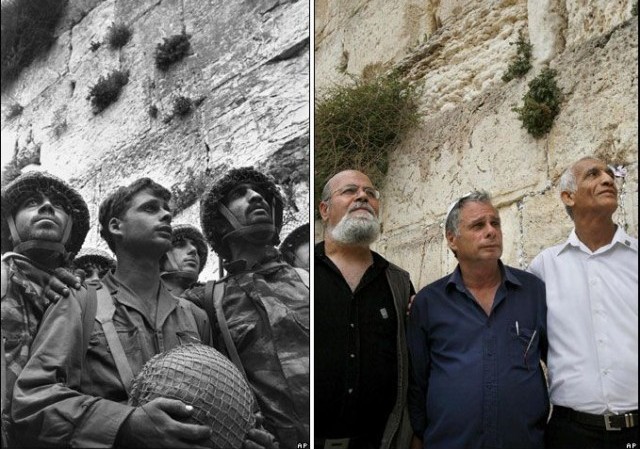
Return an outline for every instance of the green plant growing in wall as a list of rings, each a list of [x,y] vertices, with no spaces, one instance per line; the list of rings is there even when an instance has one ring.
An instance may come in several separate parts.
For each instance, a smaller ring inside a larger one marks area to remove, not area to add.
[[[128,83],[128,71],[115,70],[106,76],[101,76],[94,86],[91,87],[87,99],[90,100],[93,108],[93,113],[97,114],[101,112],[112,103],[116,101],[119,97],[122,87]]]
[[[638,14],[638,2],[636,1],[633,5],[631,12],[633,16],[637,16]]]
[[[541,73],[528,84],[529,90],[523,97],[524,104],[520,107],[513,108],[513,111],[517,113],[522,125],[533,137],[538,138],[543,136],[548,133],[552,126],[554,119],[560,110],[560,104],[562,100],[562,93],[556,82],[555,77],[557,73],[554,69],[544,68]]]
[[[532,46],[528,40],[524,36],[522,30],[519,33],[516,43],[512,42],[508,45],[516,45],[516,55],[512,60],[502,78],[503,81],[508,82],[515,78],[521,78],[529,71],[532,66],[530,61],[532,54]]]
[[[343,169],[354,168],[367,173],[374,185],[381,185],[388,168],[388,153],[399,141],[406,131],[418,123],[417,92],[415,86],[397,76],[380,75],[372,78],[352,78],[352,84],[345,86],[337,86],[327,89],[317,100],[315,107],[315,156],[314,161],[316,205],[320,199],[320,194],[323,186],[330,176]]]
[[[173,205],[172,210],[175,215],[183,211],[192,205],[195,204],[204,193],[209,184],[211,175],[209,169],[195,173],[192,168],[187,168],[186,172],[183,178],[185,181],[183,185],[177,184],[170,187]]]
[[[155,62],[158,69],[165,71],[174,63],[181,60],[190,53],[191,48],[189,38],[191,36],[183,31],[181,34],[171,36],[167,38],[163,38],[163,42],[157,45],[155,53]]]
[[[119,49],[128,43],[131,37],[132,33],[131,29],[126,25],[122,23],[113,23],[108,29],[105,39],[111,49]]]
[[[67,0],[3,0],[0,7],[1,35],[0,81],[2,89],[11,84],[28,65],[39,55],[46,52],[55,41],[54,30],[67,4]]]

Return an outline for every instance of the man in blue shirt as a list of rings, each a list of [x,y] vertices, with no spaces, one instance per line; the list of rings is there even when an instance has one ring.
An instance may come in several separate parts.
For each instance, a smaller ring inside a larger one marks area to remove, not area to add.
[[[417,294],[412,306],[407,333],[411,364],[411,378],[408,398],[410,417],[414,433],[412,446],[432,449],[475,448],[544,448],[544,430],[549,409],[548,395],[540,360],[546,356],[546,308],[544,283],[531,274],[502,264],[502,235],[499,215],[487,192],[477,191],[466,195],[453,203],[447,216],[445,229],[447,242],[459,263],[454,272],[428,285]]]

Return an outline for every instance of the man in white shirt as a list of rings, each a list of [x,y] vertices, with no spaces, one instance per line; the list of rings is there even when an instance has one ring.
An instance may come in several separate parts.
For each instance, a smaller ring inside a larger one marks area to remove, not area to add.
[[[569,215],[574,222],[574,229],[566,242],[544,250],[532,262],[528,270],[545,281],[548,307],[547,317],[549,348],[547,360],[553,413],[547,429],[546,442],[548,449],[585,448],[599,449],[636,447],[638,443],[638,242],[613,221],[612,216],[618,205],[617,191],[612,170],[603,162],[593,157],[587,157],[577,161],[566,170],[560,181],[561,198]]]

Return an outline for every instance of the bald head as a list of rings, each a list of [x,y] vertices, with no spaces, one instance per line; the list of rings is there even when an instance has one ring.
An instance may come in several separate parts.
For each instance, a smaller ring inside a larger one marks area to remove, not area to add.
[[[364,181],[366,185],[372,186],[371,182],[367,175],[357,170],[343,170],[335,175],[327,181],[323,189],[321,196],[321,201],[327,201],[330,199],[332,191],[337,188],[335,187],[354,179],[359,179],[361,182]]]

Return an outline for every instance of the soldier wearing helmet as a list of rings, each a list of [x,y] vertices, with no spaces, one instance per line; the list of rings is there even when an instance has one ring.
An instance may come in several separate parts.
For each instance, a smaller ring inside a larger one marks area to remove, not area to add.
[[[256,395],[261,410],[265,417],[265,428],[275,435],[281,448],[297,448],[309,443],[309,300],[308,275],[303,269],[301,274],[283,260],[277,248],[283,217],[283,200],[273,180],[251,167],[232,169],[208,189],[201,201],[201,223],[204,234],[212,248],[220,257],[228,275],[217,282],[210,281],[204,288],[202,302],[213,324],[214,341],[227,343],[223,349],[245,374]]]
[[[173,226],[172,241],[172,248],[165,254],[161,260],[161,276],[168,289],[176,296],[180,296],[188,289],[197,283],[199,274],[201,273],[206,263],[208,255],[208,247],[203,235],[197,227],[187,224],[179,224]]]
[[[71,257],[80,249],[89,229],[89,213],[86,203],[79,194],[65,182],[47,173],[41,172],[30,172],[20,176],[3,188],[1,194],[1,234],[2,270],[1,321],[3,340],[3,361],[2,379],[4,384],[2,402],[2,416],[3,430],[9,422],[9,407],[14,384],[30,355],[30,347],[44,313],[49,304],[44,291],[51,281],[50,273],[68,263]]]
[[[73,265],[75,269],[79,269],[83,271],[85,275],[85,283],[97,285],[100,283],[100,279],[106,275],[110,271],[115,269],[116,265],[115,259],[108,252],[95,248],[83,247],[73,261]]]
[[[133,379],[153,356],[181,345],[192,343],[211,344],[211,327],[204,312],[188,301],[171,294],[160,277],[160,261],[171,247],[172,235],[172,212],[169,205],[171,194],[167,189],[148,178],[141,178],[127,186],[118,188],[101,202],[99,213],[100,233],[116,256],[117,267],[103,277],[97,290],[92,288],[52,306],[33,344],[33,355],[16,383],[12,415],[23,446],[124,447],[176,447],[207,448],[211,428],[188,420],[194,413],[194,408],[177,399],[158,397],[138,407],[128,402]],[[252,429],[246,438],[262,439],[271,436],[260,429]],[[85,319],[91,304],[95,305],[95,318],[87,329]]]

